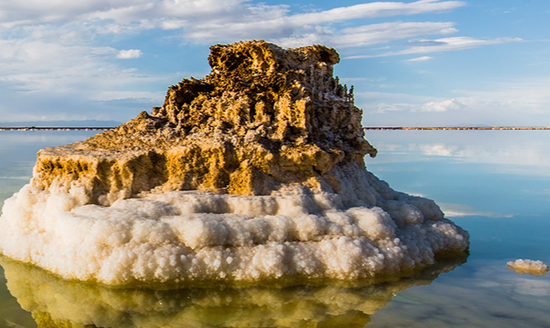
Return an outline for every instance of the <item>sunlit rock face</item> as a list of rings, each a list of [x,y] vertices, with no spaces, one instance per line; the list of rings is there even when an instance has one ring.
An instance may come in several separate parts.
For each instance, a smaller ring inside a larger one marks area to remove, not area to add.
[[[202,80],[187,79],[169,88],[164,104],[110,131],[99,134],[85,141],[39,151],[32,182],[5,202],[1,219],[0,251],[9,257],[37,265],[69,279],[87,280],[117,285],[148,283],[194,283],[200,281],[244,282],[297,281],[320,279],[352,280],[395,275],[413,271],[433,263],[436,258],[465,252],[468,247],[468,234],[447,219],[433,201],[396,192],[365,169],[364,155],[375,156],[376,151],[363,137],[361,110],[353,105],[353,94],[333,77],[332,66],[340,60],[337,52],[322,45],[286,50],[262,41],[212,46],[209,61],[213,71]]]
[[[343,179],[346,170],[364,169],[364,154],[376,155],[376,151],[363,137],[360,109],[353,105],[352,95],[333,78],[333,67],[340,59],[335,50],[320,46],[286,50],[261,41],[212,46],[209,60],[213,71],[203,80],[187,79],[169,88],[164,105],[154,109],[150,117],[145,111],[136,118],[114,130],[69,146],[44,149],[40,152],[32,185],[42,189],[60,189],[64,191],[81,187],[85,203],[108,205],[117,199],[124,198],[155,188],[163,190],[197,190],[244,195],[269,195],[276,191],[293,187],[298,190],[310,190],[345,193],[348,181]],[[353,202],[357,197],[346,196],[346,202]]]
[[[31,312],[39,327],[115,327],[119,328],[198,327],[361,327],[370,322],[371,315],[387,304],[401,291],[414,286],[428,285],[440,274],[451,270],[465,261],[464,256],[446,260],[415,274],[411,277],[367,285],[345,284],[322,286],[298,286],[282,288],[259,287],[235,288],[221,288],[215,285],[208,288],[186,288],[174,290],[132,289],[120,289],[60,279],[36,267],[16,262],[0,256],[0,265],[4,268],[8,289],[24,310]]]

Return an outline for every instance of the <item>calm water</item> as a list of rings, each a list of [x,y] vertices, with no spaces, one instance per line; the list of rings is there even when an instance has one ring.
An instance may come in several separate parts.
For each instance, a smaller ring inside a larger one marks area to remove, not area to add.
[[[29,327],[79,326],[93,324],[99,327],[327,327],[480,327],[550,327],[550,276],[519,275],[506,268],[506,262],[520,258],[538,260],[550,264],[549,240],[550,220],[550,131],[367,131],[367,138],[380,152],[376,159],[367,159],[367,168],[389,183],[394,189],[435,199],[449,217],[471,233],[471,245],[469,258],[443,262],[411,277],[369,286],[300,286],[282,289],[258,288],[242,288],[185,289],[174,291],[111,289],[94,285],[63,281],[41,270],[0,257],[0,327]],[[30,179],[37,149],[63,144],[85,139],[96,132],[46,132],[0,131],[0,202],[9,197]]]

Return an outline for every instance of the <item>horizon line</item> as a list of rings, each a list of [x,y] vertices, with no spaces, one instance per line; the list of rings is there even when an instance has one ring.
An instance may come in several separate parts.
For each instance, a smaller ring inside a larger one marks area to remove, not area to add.
[[[371,127],[363,127],[363,130],[550,130],[550,126],[483,126],[479,127],[473,126],[441,126],[421,127],[415,126],[417,127],[389,126],[373,126]]]
[[[550,130],[550,126],[484,126],[480,127],[470,126],[434,126],[428,127],[410,126],[412,127],[404,126],[369,126],[367,127],[362,127],[363,130]],[[24,130],[28,131],[45,130],[110,130],[116,128],[111,126],[109,127],[89,126],[85,127],[55,126],[15,126],[11,127],[7,126],[5,127],[0,127],[0,130]]]

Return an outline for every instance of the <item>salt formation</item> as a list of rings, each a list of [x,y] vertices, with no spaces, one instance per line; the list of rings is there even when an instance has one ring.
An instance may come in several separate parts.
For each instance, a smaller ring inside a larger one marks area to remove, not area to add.
[[[518,275],[525,274],[529,274],[537,276],[545,276],[549,270],[548,266],[541,261],[537,261],[525,259],[520,259],[508,262],[508,269],[513,269]]]
[[[352,92],[333,78],[333,65],[340,61],[337,52],[321,45],[286,50],[262,41],[212,46],[209,61],[213,71],[203,79],[187,79],[169,88],[163,107],[154,107],[151,116],[145,112],[117,128],[97,135],[85,141],[39,151],[32,181],[4,203],[1,219],[0,251],[8,257],[40,266],[65,278],[99,282],[114,285],[149,283],[195,283],[201,281],[217,281],[247,283],[325,279],[347,280],[376,278],[414,271],[434,263],[434,259],[466,252],[469,234],[448,220],[433,201],[396,192],[365,169],[364,155],[375,156],[376,151],[363,137],[360,109],[354,106]]]
[[[39,327],[115,327],[120,328],[197,327],[362,327],[370,322],[370,316],[387,304],[401,291],[411,287],[430,284],[440,274],[451,270],[464,261],[464,257],[445,260],[410,277],[366,286],[358,285],[298,286],[282,288],[259,287],[239,288],[188,288],[173,290],[154,290],[146,288],[109,288],[104,286],[60,279],[38,268],[18,262],[0,256],[0,265],[4,268],[8,289],[24,310],[31,312]]]

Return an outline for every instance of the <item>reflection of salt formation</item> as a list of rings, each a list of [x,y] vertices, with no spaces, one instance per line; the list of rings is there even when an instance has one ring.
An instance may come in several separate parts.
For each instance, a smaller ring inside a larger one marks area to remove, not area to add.
[[[526,260],[522,259],[517,260],[508,262],[508,269],[513,269],[518,274],[529,274],[537,276],[545,276],[549,270],[548,266],[541,261]]]
[[[264,42],[253,41],[213,47],[209,60],[213,70],[204,80],[187,79],[170,88],[163,107],[153,109],[152,117],[145,112],[118,128],[98,135],[83,142],[42,150],[39,154],[32,182],[6,202],[1,219],[0,251],[9,257],[38,265],[66,278],[121,284],[163,282],[186,283],[200,280],[249,281],[300,279],[364,279],[415,270],[433,263],[434,258],[464,252],[468,246],[468,234],[445,218],[433,201],[397,192],[365,170],[363,156],[377,153],[363,137],[360,110],[353,105],[353,96],[332,77],[332,66],[340,60],[335,50],[320,46],[286,50]]]
[[[306,286],[283,288],[200,288],[169,290],[129,289],[115,289],[60,279],[38,268],[0,257],[0,263],[4,269],[10,291],[25,310],[30,311],[40,327],[221,327],[294,327],[315,326],[362,327],[370,321],[370,316],[389,302],[399,292],[413,286],[430,284],[440,273],[450,271],[466,259],[460,258],[439,263],[409,278],[365,286]]]

